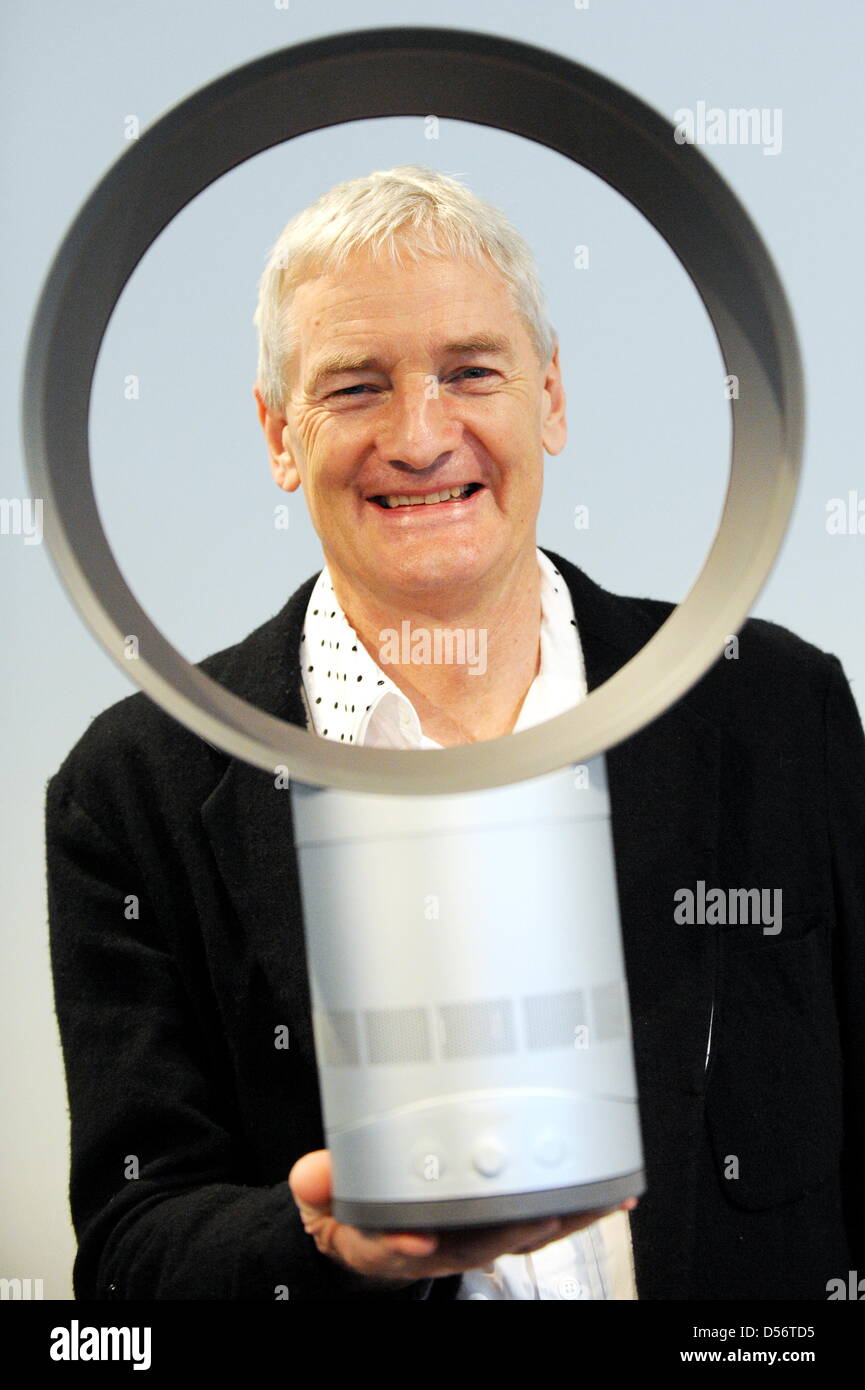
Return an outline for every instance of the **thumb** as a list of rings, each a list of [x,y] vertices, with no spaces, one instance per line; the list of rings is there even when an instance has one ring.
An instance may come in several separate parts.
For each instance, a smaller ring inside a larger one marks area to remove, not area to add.
[[[341,1227],[331,1213],[332,1181],[331,1157],[328,1150],[324,1149],[305,1154],[293,1165],[288,1177],[288,1184],[298,1208],[305,1231],[314,1241],[320,1252],[350,1267],[337,1249],[337,1240]]]
[[[325,1148],[305,1155],[296,1162],[290,1171],[288,1179],[289,1186],[304,1219],[308,1216],[329,1214],[331,1208],[332,1186],[332,1174],[330,1153]]]

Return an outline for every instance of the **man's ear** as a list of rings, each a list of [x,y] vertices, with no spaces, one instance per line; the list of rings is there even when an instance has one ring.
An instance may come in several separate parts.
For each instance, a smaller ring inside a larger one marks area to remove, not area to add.
[[[252,387],[259,418],[266,441],[272,476],[279,487],[284,491],[293,492],[300,486],[301,480],[291,447],[289,430],[284,416],[270,410],[263,397],[258,382]]]
[[[542,443],[549,454],[556,455],[564,448],[567,439],[566,402],[559,362],[559,346],[557,342],[551,360],[546,370],[543,392],[543,410]]]

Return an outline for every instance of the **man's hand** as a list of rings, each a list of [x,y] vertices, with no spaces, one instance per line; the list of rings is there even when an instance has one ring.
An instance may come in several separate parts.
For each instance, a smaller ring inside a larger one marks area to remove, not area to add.
[[[368,1231],[340,1223],[331,1214],[332,1182],[330,1152],[322,1149],[305,1155],[295,1163],[287,1179],[305,1227],[321,1253],[366,1276],[404,1285],[428,1278],[438,1278],[488,1266],[501,1255],[527,1253],[581,1229],[617,1209],[632,1210],[638,1202],[632,1197],[619,1206],[553,1219],[515,1222],[502,1225],[421,1233]]]

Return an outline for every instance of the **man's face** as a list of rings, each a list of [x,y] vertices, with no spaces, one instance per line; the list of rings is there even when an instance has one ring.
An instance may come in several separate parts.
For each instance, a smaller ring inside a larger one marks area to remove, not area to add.
[[[338,594],[363,591],[387,607],[451,597],[503,579],[534,553],[536,520],[542,491],[544,449],[556,455],[565,444],[564,400],[556,351],[547,369],[541,369],[526,327],[512,306],[506,284],[494,267],[428,257],[402,268],[363,253],[353,256],[340,271],[303,282],[293,300],[300,343],[292,364],[283,414],[269,412],[255,389],[276,483],[288,492],[301,485]],[[468,484],[473,490],[465,499],[417,503],[417,498]],[[416,499],[412,505],[382,506],[399,498]]]

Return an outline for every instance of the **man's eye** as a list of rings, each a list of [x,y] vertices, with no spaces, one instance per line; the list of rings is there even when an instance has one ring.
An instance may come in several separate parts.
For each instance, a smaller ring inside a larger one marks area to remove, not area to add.
[[[364,383],[360,383],[347,388],[342,388],[330,394],[335,397],[347,397],[352,395],[352,393],[375,389]],[[494,374],[492,369],[473,366],[461,370],[455,375],[458,377],[463,376],[467,373],[482,373],[487,376]],[[483,379],[478,377],[471,378],[472,379]]]

